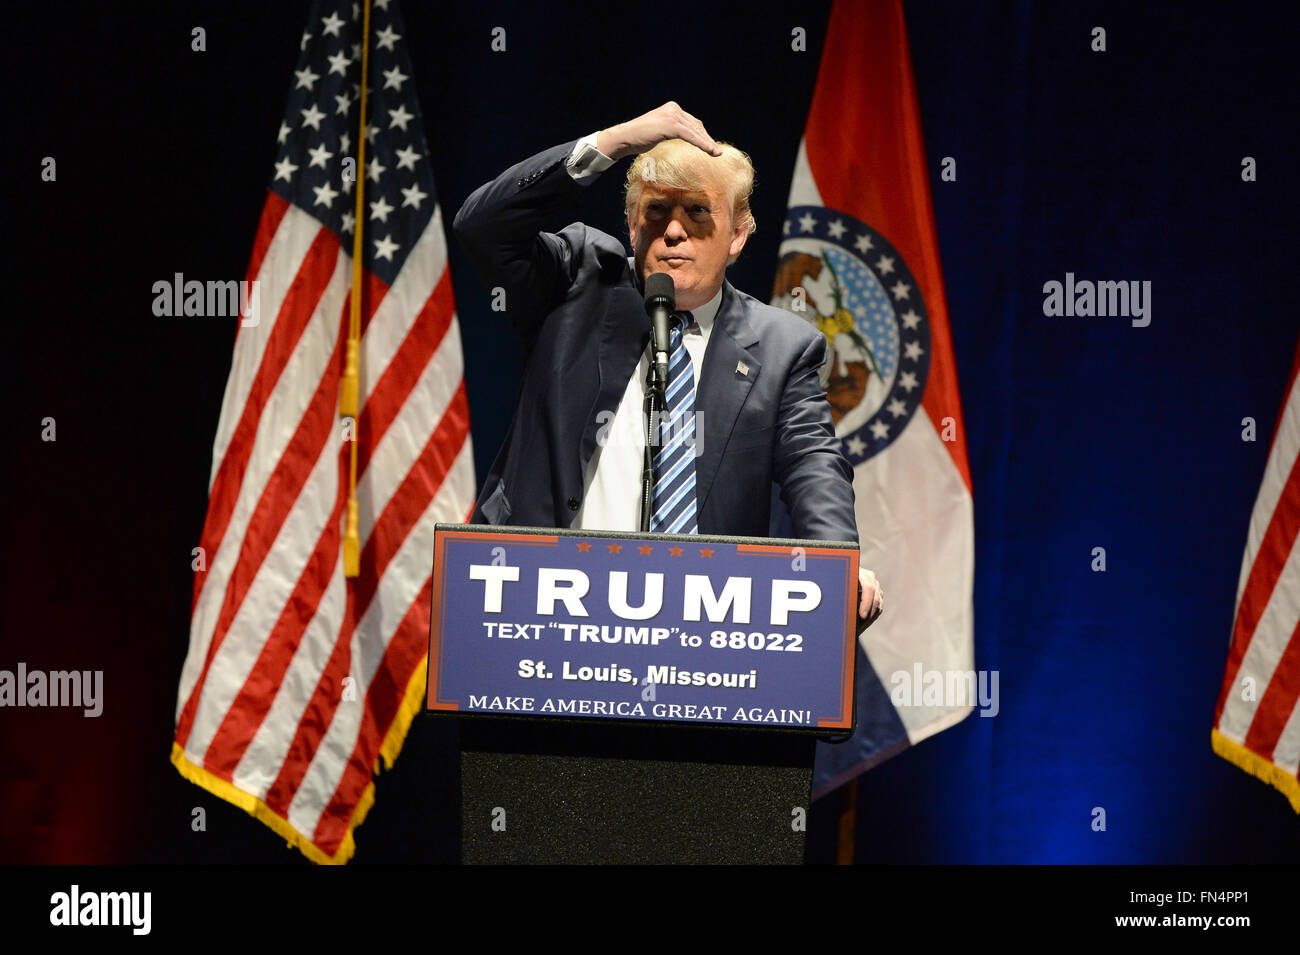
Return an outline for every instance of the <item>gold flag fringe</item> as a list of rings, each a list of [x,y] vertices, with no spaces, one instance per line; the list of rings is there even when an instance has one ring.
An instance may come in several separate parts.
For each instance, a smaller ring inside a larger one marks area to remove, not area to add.
[[[173,741],[171,761],[183,777],[212,794],[242,809],[266,825],[287,841],[287,845],[298,849],[311,861],[318,864],[344,864],[355,854],[354,831],[364,820],[374,802],[374,778],[369,782],[354,812],[340,847],[332,856],[312,842],[310,836],[300,833],[282,816],[258,798],[194,763],[186,756],[181,746]],[[376,757],[372,773],[378,774],[381,762],[390,770],[400,752],[412,721],[424,705],[427,656],[421,659],[408,683],[401,705]]]
[[[1212,729],[1211,742],[1213,751],[1221,757],[1279,790],[1288,800],[1295,811],[1300,814],[1300,779],[1240,744],[1229,740],[1216,729]]]

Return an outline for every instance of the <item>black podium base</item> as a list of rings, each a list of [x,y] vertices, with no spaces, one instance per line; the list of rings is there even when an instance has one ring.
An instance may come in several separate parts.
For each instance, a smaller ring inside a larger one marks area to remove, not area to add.
[[[470,864],[608,863],[725,863],[802,864],[815,743],[810,735],[683,726],[461,717],[462,862]]]

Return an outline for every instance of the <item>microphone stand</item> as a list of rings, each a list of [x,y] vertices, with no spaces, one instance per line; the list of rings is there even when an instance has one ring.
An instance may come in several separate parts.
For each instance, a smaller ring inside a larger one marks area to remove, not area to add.
[[[645,277],[644,286],[645,306],[651,320],[649,365],[644,404],[646,441],[643,468],[641,517],[640,524],[642,532],[649,532],[652,523],[654,471],[654,448],[658,444],[656,422],[667,408],[666,391],[668,385],[671,338],[668,327],[675,305],[675,288],[672,278],[663,272]]]
[[[660,412],[660,397],[666,389],[666,383],[658,380],[657,363],[654,359],[653,340],[646,382],[645,397],[643,403],[643,411],[646,423],[646,440],[643,465],[641,513],[640,526],[641,532],[649,532],[652,519],[654,472],[652,445],[657,444],[657,430],[655,425]]]

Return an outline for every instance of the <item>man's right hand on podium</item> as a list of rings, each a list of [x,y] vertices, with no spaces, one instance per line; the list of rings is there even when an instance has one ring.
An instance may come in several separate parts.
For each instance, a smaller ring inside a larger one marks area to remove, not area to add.
[[[873,572],[864,568],[860,568],[859,577],[859,602],[857,626],[858,636],[877,619],[883,611],[883,594],[878,580]]]

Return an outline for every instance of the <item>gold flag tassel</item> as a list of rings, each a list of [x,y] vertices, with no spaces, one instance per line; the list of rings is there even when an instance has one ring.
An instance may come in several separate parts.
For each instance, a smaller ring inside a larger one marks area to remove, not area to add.
[[[365,162],[367,115],[368,54],[370,25],[370,0],[364,0],[361,53],[361,74],[359,98],[359,122],[357,144],[355,213],[352,260],[352,279],[348,337],[345,356],[345,367],[339,390],[339,417],[352,420],[350,450],[349,489],[343,545],[344,577],[355,578],[359,572],[360,541],[359,534],[359,510],[356,494],[358,441],[360,324],[361,316]]]

